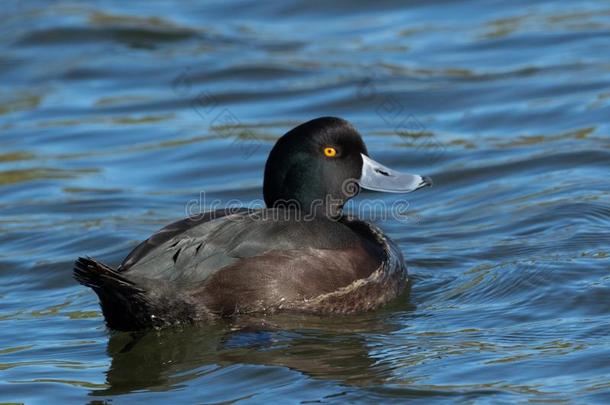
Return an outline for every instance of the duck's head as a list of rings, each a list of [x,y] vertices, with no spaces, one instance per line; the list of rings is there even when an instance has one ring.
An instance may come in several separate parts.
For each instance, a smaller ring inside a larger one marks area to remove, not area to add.
[[[272,149],[266,163],[263,188],[265,201],[268,207],[286,206],[300,209],[304,212],[322,211],[333,216],[339,214],[346,201],[358,193],[359,187],[377,191],[397,193],[407,193],[432,184],[428,177],[398,172],[384,166],[370,158],[361,136],[349,122],[335,117],[320,117],[304,123],[294,128],[281,137]]]

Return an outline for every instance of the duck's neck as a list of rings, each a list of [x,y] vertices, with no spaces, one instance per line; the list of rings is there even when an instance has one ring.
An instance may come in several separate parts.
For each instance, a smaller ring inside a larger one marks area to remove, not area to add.
[[[301,200],[299,199],[278,200],[267,202],[267,208],[271,208],[293,212],[297,214],[299,218],[312,218],[325,217],[335,220],[342,217],[343,207],[346,201],[338,199],[334,199],[329,196],[324,199]]]

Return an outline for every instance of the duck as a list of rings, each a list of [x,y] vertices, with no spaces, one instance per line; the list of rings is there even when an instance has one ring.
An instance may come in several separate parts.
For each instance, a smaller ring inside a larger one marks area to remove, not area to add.
[[[265,165],[263,184],[264,208],[221,209],[192,216],[166,226],[135,247],[116,269],[88,256],[79,257],[73,266],[74,279],[97,294],[106,324],[111,330],[136,331],[173,325],[212,322],[219,319],[282,312],[308,313],[322,315],[345,315],[374,310],[396,298],[404,291],[409,279],[403,254],[396,244],[375,225],[343,212],[344,205],[362,189],[394,193],[408,193],[433,184],[429,177],[392,170],[371,158],[360,133],[346,120],[335,117],[320,117],[298,125],[280,137],[270,151]]]

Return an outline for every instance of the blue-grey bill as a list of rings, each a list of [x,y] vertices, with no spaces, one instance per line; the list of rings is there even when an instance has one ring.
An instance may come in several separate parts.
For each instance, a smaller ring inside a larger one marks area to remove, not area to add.
[[[376,191],[396,193],[406,193],[414,191],[420,188],[432,185],[432,181],[429,177],[399,172],[391,169],[375,161],[362,153],[363,164],[361,177],[358,182],[361,187],[367,189]]]

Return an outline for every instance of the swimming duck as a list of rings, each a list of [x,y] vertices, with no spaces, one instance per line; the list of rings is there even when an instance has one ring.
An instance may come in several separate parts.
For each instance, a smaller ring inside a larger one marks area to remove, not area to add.
[[[178,221],[163,228],[136,247],[116,269],[88,257],[81,257],[75,262],[74,275],[78,282],[93,289],[97,293],[108,328],[130,331],[182,323],[190,323],[246,314],[291,311],[325,314],[346,314],[376,309],[399,295],[407,284],[407,271],[401,251],[377,226],[342,213],[343,205],[362,188],[384,192],[407,193],[432,184],[430,178],[393,171],[370,158],[361,136],[351,124],[341,118],[321,117],[301,124],[280,137],[270,152],[265,166],[263,192],[267,209],[218,210]]]

